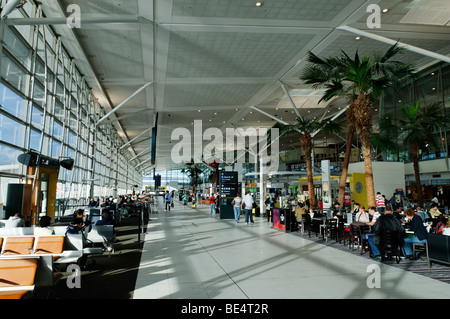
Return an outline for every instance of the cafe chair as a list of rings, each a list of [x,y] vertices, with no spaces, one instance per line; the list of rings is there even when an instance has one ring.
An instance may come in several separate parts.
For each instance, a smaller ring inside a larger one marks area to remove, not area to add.
[[[308,236],[311,237],[311,216],[307,213],[306,213],[301,216],[301,222],[300,220],[302,236],[304,235],[306,231],[308,232]]]
[[[426,255],[427,260],[429,269],[431,266],[428,250],[428,243],[427,241],[424,243],[414,243],[412,244],[413,248],[413,258],[416,258],[416,253],[419,253],[424,252]]]
[[[342,215],[337,215],[338,222],[337,223],[337,239],[336,239],[340,244],[342,240],[343,238],[344,240],[344,246],[345,244],[345,231],[344,216]]]
[[[354,250],[355,242],[357,242],[360,247],[360,254],[362,255],[365,251],[368,244],[367,236],[364,235],[369,232],[370,232],[370,226],[368,225],[364,225],[352,223],[351,225],[350,223],[350,230],[349,249],[350,247],[353,251]]]
[[[336,241],[338,240],[338,236],[337,219],[327,219],[325,222],[323,230],[323,237],[327,242],[328,240],[328,238],[333,239],[333,237]]]
[[[385,258],[395,256],[397,265],[400,261],[400,254],[401,250],[397,231],[387,230],[381,230],[380,235],[380,241],[379,248],[381,255],[381,261],[384,262]]]

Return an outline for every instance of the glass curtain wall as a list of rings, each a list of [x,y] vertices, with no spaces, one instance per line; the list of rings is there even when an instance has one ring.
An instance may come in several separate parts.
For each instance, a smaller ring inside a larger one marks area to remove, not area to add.
[[[91,193],[92,184],[94,197],[109,196],[131,193],[134,185],[142,188],[142,174],[131,165],[127,165],[132,154],[119,152],[119,148],[123,143],[110,123],[97,128],[95,124],[105,113],[92,94],[88,85],[63,45],[62,41],[53,31],[51,27],[45,25],[33,26],[4,26],[3,43],[1,47],[0,115],[0,203],[5,203],[8,183],[19,183],[25,181],[26,167],[18,162],[17,156],[30,150],[35,150],[48,157],[59,159],[66,157],[72,158],[76,161],[72,170],[61,168],[59,172],[57,191],[57,199],[70,199],[73,204],[84,204]],[[41,17],[42,13],[39,7],[29,0],[22,9],[14,10],[8,17],[12,18]]]
[[[450,66],[446,64],[440,64],[426,70],[422,71],[414,81],[403,88],[400,92],[392,93],[383,98],[381,102],[382,106],[380,116],[382,117],[395,119],[401,116],[400,109],[419,100],[421,105],[428,105],[439,101],[444,107],[441,112],[443,117],[448,117],[450,114]],[[447,130],[441,128],[441,130],[429,133],[434,136],[435,143],[428,143],[426,147],[420,150],[420,155],[419,160],[425,160],[441,158],[448,158],[448,149]],[[412,161],[409,150],[409,146],[404,144],[400,134],[402,132],[396,132],[395,136],[395,141],[397,145],[397,149],[384,154],[384,160],[410,162]]]

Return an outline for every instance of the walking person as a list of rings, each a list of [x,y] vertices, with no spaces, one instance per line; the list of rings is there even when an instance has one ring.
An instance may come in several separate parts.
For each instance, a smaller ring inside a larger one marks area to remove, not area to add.
[[[215,204],[216,206],[215,202],[215,198],[216,199],[214,195],[215,194],[211,194],[209,201],[210,205],[210,213],[211,217],[213,214],[213,210],[215,214],[216,209]]]
[[[242,197],[241,199],[239,192],[235,198],[234,198],[232,202],[233,206],[234,214],[235,218],[235,222],[238,223],[240,218],[241,209]]]
[[[376,199],[375,199],[378,212],[382,214],[383,214],[385,210],[385,206],[386,200],[384,196],[379,192],[377,192]]]
[[[245,223],[248,224],[249,218],[250,217],[251,224],[252,223],[254,223],[252,214],[253,204],[254,203],[253,198],[249,190],[247,192],[244,198],[243,198],[245,213]]]
[[[171,195],[170,195],[169,191],[166,191],[165,198],[164,196],[165,205],[165,209],[163,210],[168,211],[166,210],[170,211],[172,200],[173,200]]]
[[[182,199],[183,199],[183,203],[184,209],[185,209],[187,205],[188,199],[187,193],[184,193]]]

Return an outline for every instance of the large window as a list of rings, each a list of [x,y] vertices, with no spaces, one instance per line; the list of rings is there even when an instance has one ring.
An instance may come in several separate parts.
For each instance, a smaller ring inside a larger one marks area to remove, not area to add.
[[[74,203],[93,195],[97,197],[108,195],[130,193],[133,185],[142,185],[142,177],[138,171],[127,163],[132,154],[117,153],[120,146],[116,141],[121,141],[111,124],[102,126],[96,133],[96,142],[93,136],[96,121],[105,114],[90,90],[67,51],[49,26],[6,26],[1,44],[3,48],[1,61],[0,100],[0,163],[0,203],[5,203],[7,183],[24,182],[26,167],[18,162],[18,156],[31,149],[39,151],[44,155],[57,159],[61,156],[74,158],[75,162],[73,170],[60,169],[57,198],[71,199]],[[15,10],[10,14],[10,18],[26,18],[40,14],[33,1],[27,1],[21,9]],[[92,178],[94,185],[91,189]]]
[[[450,113],[450,65],[441,64],[423,71],[419,74],[414,82],[406,86],[399,92],[391,93],[382,99],[380,117],[386,117],[397,118],[401,116],[401,108],[417,101],[422,105],[427,105],[432,103],[439,102],[445,106],[442,111],[442,116],[447,118]],[[424,160],[448,157],[448,151],[447,130],[443,128],[435,132],[430,132],[430,141],[424,147],[420,149],[420,160]],[[396,138],[397,149],[384,154],[384,160],[411,162],[409,147],[403,143],[400,126],[396,135],[400,137]]]

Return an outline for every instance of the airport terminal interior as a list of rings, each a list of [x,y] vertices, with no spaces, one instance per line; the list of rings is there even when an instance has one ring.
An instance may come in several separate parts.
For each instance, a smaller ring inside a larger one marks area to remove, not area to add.
[[[276,313],[264,300],[317,299],[438,299],[450,297],[450,165],[447,135],[450,131],[450,1],[443,0],[0,0],[0,299],[109,299],[234,300],[257,299],[260,303],[204,308],[194,303],[182,303],[175,311],[182,314]]]

